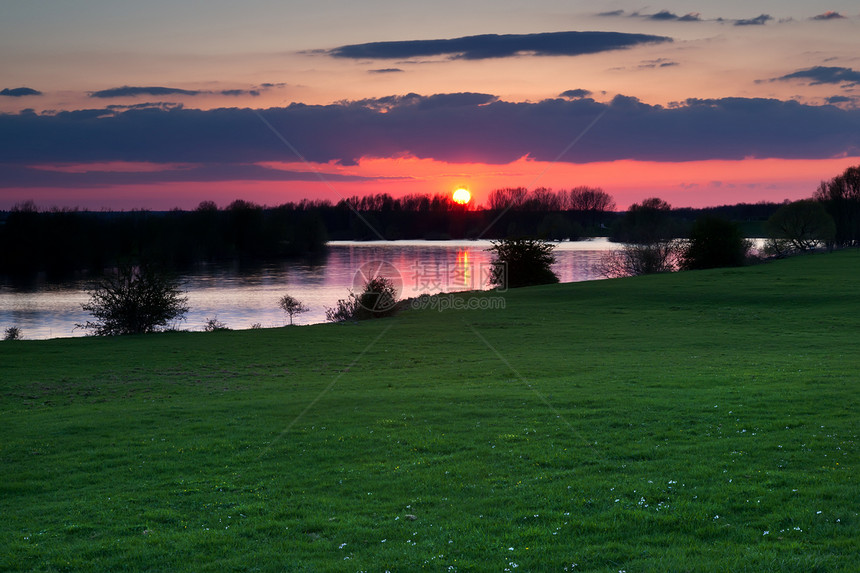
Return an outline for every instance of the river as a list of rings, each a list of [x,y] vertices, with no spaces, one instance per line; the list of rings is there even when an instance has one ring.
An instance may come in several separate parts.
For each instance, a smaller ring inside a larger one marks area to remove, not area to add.
[[[327,256],[315,262],[289,261],[249,266],[234,264],[201,265],[180,277],[187,293],[190,309],[185,321],[175,324],[178,329],[203,330],[208,319],[216,319],[231,329],[247,329],[253,326],[276,327],[288,324],[288,317],[277,306],[278,298],[288,293],[309,307],[309,311],[293,318],[298,325],[324,322],[326,308],[335,306],[338,299],[346,298],[350,289],[360,291],[364,277],[378,272],[393,279],[400,289],[402,298],[442,292],[487,289],[492,255],[487,250],[492,244],[488,241],[371,241],[367,242],[330,242]],[[0,331],[16,325],[26,340],[81,336],[87,333],[74,327],[91,317],[80,306],[89,299],[86,290],[93,280],[77,279],[58,284],[41,281],[25,287],[0,282]],[[603,278],[593,269],[603,253],[618,246],[603,238],[557,244],[554,270],[563,283]]]

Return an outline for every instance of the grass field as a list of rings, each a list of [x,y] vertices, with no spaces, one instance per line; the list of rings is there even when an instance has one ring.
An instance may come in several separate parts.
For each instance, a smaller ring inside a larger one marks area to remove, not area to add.
[[[461,296],[504,297],[505,310],[413,310],[383,321],[259,330],[0,343],[0,468],[0,571],[628,571],[856,571],[860,560],[860,496],[858,430],[860,389],[860,251],[800,257],[752,267],[570,284]]]

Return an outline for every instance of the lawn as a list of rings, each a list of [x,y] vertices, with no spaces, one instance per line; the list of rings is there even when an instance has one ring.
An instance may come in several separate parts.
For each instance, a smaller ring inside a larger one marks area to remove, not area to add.
[[[627,571],[855,571],[860,559],[858,412],[860,401],[860,251],[798,257],[756,266],[459,295],[476,308],[501,299],[505,309],[409,310],[392,319],[274,329],[0,343],[0,513],[0,571]]]

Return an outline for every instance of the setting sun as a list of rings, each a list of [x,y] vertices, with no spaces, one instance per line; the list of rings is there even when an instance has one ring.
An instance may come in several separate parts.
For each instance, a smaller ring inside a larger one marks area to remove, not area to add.
[[[453,193],[452,198],[454,202],[459,204],[464,205],[468,204],[471,199],[471,194],[467,189],[463,188],[457,188]]]

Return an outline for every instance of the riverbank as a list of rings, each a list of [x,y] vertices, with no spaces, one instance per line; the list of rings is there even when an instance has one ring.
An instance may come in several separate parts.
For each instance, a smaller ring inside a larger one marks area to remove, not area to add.
[[[860,496],[857,433],[860,303],[855,290],[860,251],[805,256],[748,267],[467,294],[462,297],[505,297],[502,310],[411,310],[386,321],[241,331],[0,343],[3,483],[0,568],[7,570],[394,570],[745,571],[850,571],[859,560]]]

